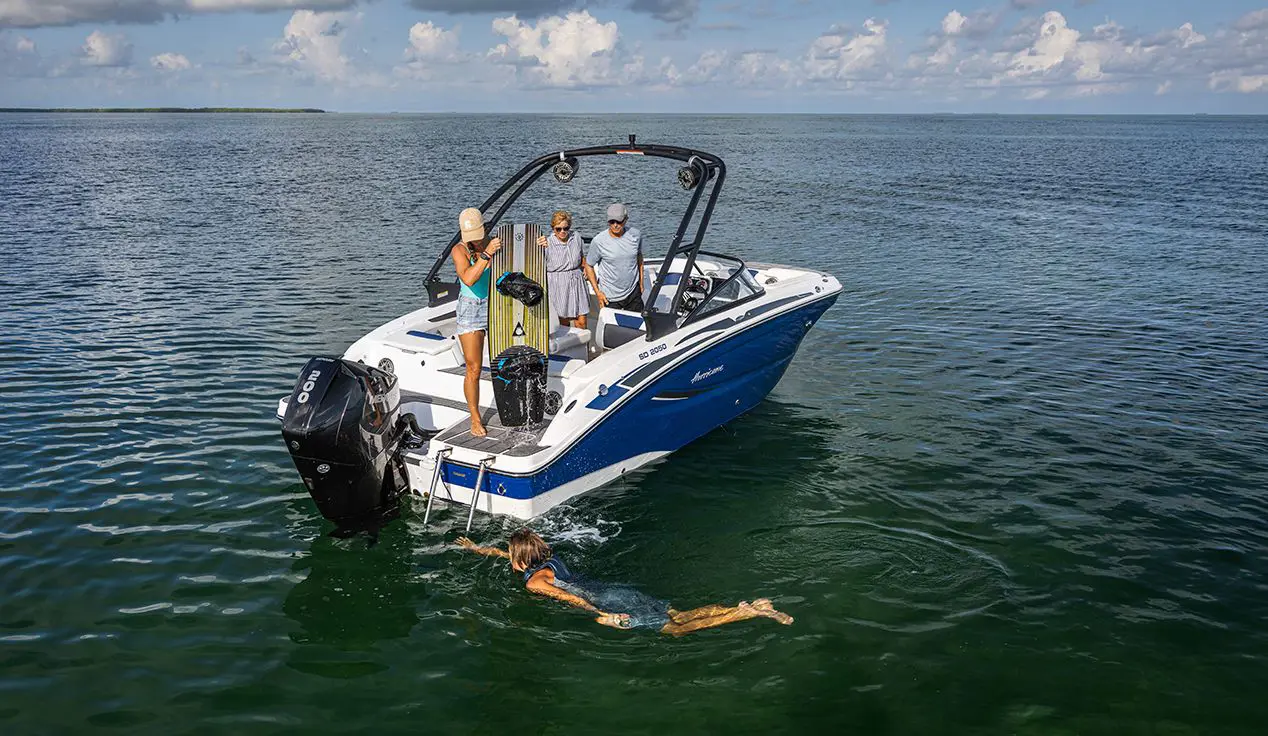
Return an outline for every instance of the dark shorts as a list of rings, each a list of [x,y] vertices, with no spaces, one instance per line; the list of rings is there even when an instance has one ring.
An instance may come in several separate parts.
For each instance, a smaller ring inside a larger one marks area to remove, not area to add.
[[[608,301],[608,307],[614,309],[629,311],[640,313],[644,310],[644,303],[640,289],[636,286],[634,290],[622,300],[618,301]]]

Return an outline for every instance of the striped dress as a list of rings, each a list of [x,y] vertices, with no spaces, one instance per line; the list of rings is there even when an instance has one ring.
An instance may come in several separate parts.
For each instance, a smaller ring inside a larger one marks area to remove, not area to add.
[[[552,233],[547,237],[546,258],[550,310],[556,318],[573,318],[589,313],[589,301],[585,285],[584,275],[580,266],[583,254],[582,242],[579,234],[574,230],[567,241],[561,241]]]

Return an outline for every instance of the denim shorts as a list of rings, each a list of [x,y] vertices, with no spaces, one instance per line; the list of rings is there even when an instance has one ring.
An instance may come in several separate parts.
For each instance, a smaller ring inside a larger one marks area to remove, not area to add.
[[[487,330],[488,320],[488,299],[479,299],[460,294],[457,301],[457,329],[456,334],[460,335],[472,332]]]

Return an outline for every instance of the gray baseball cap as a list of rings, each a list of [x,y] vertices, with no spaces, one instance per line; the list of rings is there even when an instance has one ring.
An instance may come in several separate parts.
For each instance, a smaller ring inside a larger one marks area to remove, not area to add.
[[[628,219],[628,209],[625,204],[619,203],[615,203],[608,206],[607,211],[607,221],[615,220],[623,222]]]

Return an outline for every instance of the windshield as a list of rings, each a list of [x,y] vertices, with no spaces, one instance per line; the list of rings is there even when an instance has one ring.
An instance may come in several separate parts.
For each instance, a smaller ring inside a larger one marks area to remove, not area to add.
[[[701,253],[701,257],[697,262],[697,267],[710,280],[712,287],[706,299],[695,311],[689,321],[693,321],[706,315],[718,312],[738,302],[745,301],[764,292],[763,288],[758,284],[742,261],[730,257],[709,253]]]

